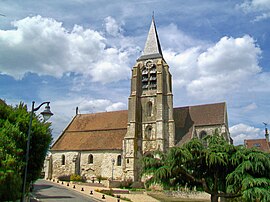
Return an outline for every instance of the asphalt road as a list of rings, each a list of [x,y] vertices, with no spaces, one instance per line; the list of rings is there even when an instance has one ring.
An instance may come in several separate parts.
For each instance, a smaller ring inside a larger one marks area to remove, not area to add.
[[[66,202],[70,201],[77,202],[94,202],[98,201],[94,199],[78,192],[68,189],[60,185],[58,185],[48,181],[39,179],[41,180],[37,180],[35,184],[34,185],[33,195],[39,200],[37,201],[46,202],[62,202],[60,201]],[[34,201],[36,200],[32,200],[30,201]]]

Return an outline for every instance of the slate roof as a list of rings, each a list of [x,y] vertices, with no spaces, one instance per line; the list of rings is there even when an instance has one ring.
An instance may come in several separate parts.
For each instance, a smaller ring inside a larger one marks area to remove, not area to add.
[[[244,141],[246,148],[251,148],[255,147],[260,150],[266,152],[270,153],[270,143],[266,140],[268,139],[247,139],[249,140],[244,140]]]
[[[127,131],[128,113],[127,109],[122,111],[106,112],[91,114],[79,114],[75,116],[71,122],[53,145],[51,149],[53,151],[60,151],[97,150],[122,150],[122,142]],[[174,114],[176,137],[176,143],[180,145],[192,138],[191,137],[194,126],[211,125],[220,125],[226,123],[226,103],[216,103],[214,104],[200,105],[174,108]]]
[[[144,49],[143,53],[139,59],[138,57],[138,61],[141,60],[147,59],[151,59],[163,57],[162,54],[161,46],[159,40],[155,23],[154,18],[153,16],[150,28],[148,34]]]

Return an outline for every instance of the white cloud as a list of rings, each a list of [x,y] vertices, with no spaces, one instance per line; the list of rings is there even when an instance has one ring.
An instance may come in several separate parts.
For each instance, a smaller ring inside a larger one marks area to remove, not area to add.
[[[200,47],[194,47],[186,50],[180,53],[171,50],[167,50],[163,51],[164,57],[169,65],[170,65],[170,70],[173,76],[173,84],[174,88],[178,89],[185,86],[193,80],[191,79],[193,79],[198,77],[198,73],[197,68],[198,70],[197,61],[198,56],[199,58],[200,52]]]
[[[235,145],[244,144],[244,140],[247,139],[254,139],[259,138],[263,131],[262,131],[258,128],[241,123],[230,127],[230,133]]]
[[[106,111],[111,111],[122,110],[126,110],[127,108],[126,104],[125,104],[121,102],[116,102],[118,103],[112,103],[110,106],[106,107]]]
[[[260,10],[270,10],[270,1],[268,0],[244,0],[246,1],[239,6],[244,9],[244,11],[248,12]]]
[[[164,47],[164,50],[167,49],[176,51],[181,52],[191,47],[200,46],[204,46],[208,43],[205,41],[201,41],[203,40],[196,39],[186,34],[178,28],[176,24],[172,23],[167,26],[159,27],[158,26],[158,31],[160,38],[161,43],[162,41],[162,47]]]
[[[70,97],[71,98],[62,99],[58,99],[55,101],[51,101],[51,110],[54,114],[50,120],[52,122],[54,130],[52,135],[56,138],[65,128],[75,115],[76,113],[76,107],[78,107],[78,111],[82,114],[99,112],[110,111],[122,110],[127,109],[127,105],[121,102],[114,102],[110,100],[106,99],[97,99],[82,97],[78,97],[74,98]]]
[[[106,17],[104,21],[105,21],[105,26],[106,32],[110,35],[115,37],[120,35],[123,30],[121,27],[121,26],[115,19],[110,16]]]
[[[256,16],[254,20],[253,21],[253,22],[257,22],[262,20],[270,18],[270,12],[268,13],[263,13],[262,15]]]
[[[105,83],[127,79],[129,75],[129,57],[131,53],[118,47],[106,48],[110,46],[102,34],[94,30],[86,29],[76,24],[70,32],[62,26],[62,23],[50,18],[45,18],[38,16],[25,18],[14,22],[13,25],[16,28],[12,30],[0,30],[0,73],[10,75],[17,79],[21,79],[27,72],[37,73],[39,75],[48,75],[60,78],[65,73],[70,72],[74,72],[78,74],[82,74],[95,82],[100,82]]]
[[[261,51],[252,37],[246,35],[246,36],[239,38],[225,37],[221,38],[219,42],[213,46],[207,49],[207,51],[200,54],[197,61],[198,65],[198,73],[199,77],[194,79],[192,82],[187,85],[188,92],[193,96],[204,98],[221,98],[228,92],[234,91],[235,93],[246,82],[251,78],[261,71],[261,69],[258,64],[259,56],[260,58]]]
[[[268,0],[245,0],[245,2],[239,5],[238,5],[244,12],[249,13],[255,13],[256,15],[255,19],[251,21],[253,22],[262,21],[260,20],[268,19],[270,16],[270,1]]]
[[[252,103],[248,105],[244,107],[243,106],[243,111],[246,112],[252,111],[258,108],[259,107],[255,104],[257,103]]]
[[[212,44],[205,47],[207,43],[195,43],[193,47],[185,49],[185,51],[177,51],[174,49],[166,49],[163,51],[164,57],[169,65],[173,76],[173,87],[175,96],[180,92],[184,93],[184,89],[187,93],[187,95],[191,100],[209,101],[213,102],[223,100],[227,98],[228,94],[232,95],[239,92],[244,93],[261,90],[264,83],[266,90],[269,85],[266,81],[267,76],[259,65],[259,61],[262,52],[260,48],[252,37],[245,35],[246,36],[236,38],[230,37],[222,37],[216,44]]]
[[[83,113],[96,112],[113,111],[119,110],[126,109],[126,105],[124,103],[120,102],[113,103],[112,101],[105,99],[93,99],[95,100],[82,99],[79,104],[78,106],[80,111]]]

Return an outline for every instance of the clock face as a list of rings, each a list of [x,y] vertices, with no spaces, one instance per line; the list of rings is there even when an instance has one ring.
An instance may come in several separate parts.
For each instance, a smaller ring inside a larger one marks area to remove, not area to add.
[[[149,60],[145,61],[145,67],[147,68],[151,68],[153,65],[153,61],[152,60]]]

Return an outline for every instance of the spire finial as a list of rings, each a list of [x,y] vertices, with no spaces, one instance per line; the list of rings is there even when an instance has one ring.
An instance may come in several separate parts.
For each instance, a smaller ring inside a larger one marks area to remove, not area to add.
[[[154,22],[154,11],[152,11],[152,19]]]

